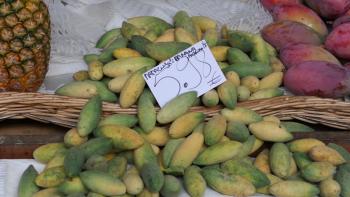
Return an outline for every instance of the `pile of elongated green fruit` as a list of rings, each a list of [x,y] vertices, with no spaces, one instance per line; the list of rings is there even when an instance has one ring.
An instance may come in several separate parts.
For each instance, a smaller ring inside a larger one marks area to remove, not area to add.
[[[311,128],[299,123],[281,121],[273,116],[263,117],[250,109],[238,107],[231,109],[226,108],[206,122],[204,113],[188,111],[198,97],[195,92],[184,93],[167,103],[159,112],[155,114],[152,95],[147,91],[142,94],[140,99],[144,104],[139,109],[137,116],[133,115],[117,114],[101,118],[102,102],[99,95],[92,97],[81,111],[77,127],[70,130],[64,135],[64,143],[53,143],[44,145],[35,150],[33,155],[36,160],[47,165],[39,175],[31,165],[24,173],[19,183],[19,197],[89,196],[87,197],[124,196],[154,197],[159,195],[169,197],[178,196],[183,187],[190,196],[197,197],[204,196],[207,186],[222,194],[238,196],[249,196],[255,193],[260,193],[283,197],[313,197],[319,194],[323,197],[350,196],[350,154],[343,148],[335,144],[326,144],[316,139],[310,138],[293,140],[293,131],[313,132]],[[273,142],[272,147],[259,152],[264,142]],[[258,154],[255,160],[250,158],[250,154]],[[183,177],[183,184],[179,179]],[[159,124],[155,125],[156,120]]]
[[[284,66],[276,56],[276,52],[274,48],[264,41],[260,35],[230,30],[224,25],[219,33],[216,21],[204,16],[196,16],[190,17],[185,11],[178,11],[174,17],[174,26],[159,18],[151,16],[146,16],[130,18],[119,28],[113,29],[105,33],[97,42],[96,47],[102,50],[100,54],[93,54],[85,55],[84,59],[88,66],[88,70],[78,71],[73,77],[75,81],[67,84],[57,90],[55,94],[81,98],[89,98],[102,92],[104,96],[100,95],[103,101],[114,102],[118,100],[122,108],[127,108],[136,103],[145,88],[145,82],[142,74],[159,63],[171,57],[195,43],[203,39],[207,42],[214,56],[227,78],[227,82],[200,97],[195,104],[210,107],[216,106],[220,103],[232,109],[237,101],[241,101],[275,97],[283,95],[283,91],[279,87],[282,83]]]

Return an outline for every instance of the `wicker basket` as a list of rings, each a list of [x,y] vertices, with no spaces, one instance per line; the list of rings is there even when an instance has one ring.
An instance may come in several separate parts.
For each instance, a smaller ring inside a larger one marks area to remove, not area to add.
[[[239,106],[246,107],[256,111],[262,115],[274,115],[283,120],[297,119],[306,122],[317,124],[321,124],[335,128],[342,129],[350,129],[350,103],[331,99],[326,99],[314,97],[290,96],[283,96],[275,98],[242,102],[237,105]],[[28,118],[42,122],[51,123],[69,128],[75,126],[79,116],[80,111],[87,100],[49,94],[35,93],[23,93],[5,92],[0,94],[0,119],[19,119]],[[103,116],[117,113],[124,114],[137,114],[136,106],[126,109],[120,108],[119,104],[107,103],[103,103]],[[222,108],[221,105],[213,108],[197,107],[191,108],[191,111],[200,111],[206,114],[207,118],[219,113]]]

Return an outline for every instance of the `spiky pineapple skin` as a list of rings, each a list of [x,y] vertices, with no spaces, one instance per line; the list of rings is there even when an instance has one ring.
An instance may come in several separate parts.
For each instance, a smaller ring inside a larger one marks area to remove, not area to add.
[[[43,82],[48,69],[48,66],[50,54],[50,21],[48,9],[44,2],[41,0],[0,0],[0,91],[9,91],[30,92],[37,91]]]

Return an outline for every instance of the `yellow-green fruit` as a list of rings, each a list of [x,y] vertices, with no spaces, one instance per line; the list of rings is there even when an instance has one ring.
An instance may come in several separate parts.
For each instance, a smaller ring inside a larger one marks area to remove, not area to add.
[[[226,77],[228,81],[230,81],[234,84],[235,84],[236,87],[240,86],[240,82],[241,83],[239,75],[234,71],[229,71],[225,74],[225,78]]]
[[[230,66],[229,65],[227,62],[217,62],[220,68],[221,69],[223,69]],[[227,78],[227,77],[226,76],[226,78]]]
[[[59,88],[55,91],[55,94],[59,95],[72,97],[79,98],[90,98],[93,96],[98,94],[98,92],[97,88],[94,84],[88,83],[85,81],[75,81],[66,84]]]
[[[119,149],[126,150],[134,149],[139,147],[143,145],[144,141],[142,137],[134,130],[124,126],[116,125],[106,125],[99,128],[102,135],[102,136],[107,137],[112,139],[114,147]]]
[[[145,185],[145,186],[149,191],[154,192],[159,192],[163,186],[164,184],[164,175],[159,166],[158,163],[146,163],[142,166],[141,171],[141,176]]]
[[[251,60],[248,55],[241,50],[237,48],[230,48],[227,53],[227,59],[230,64],[241,63],[251,62]]]
[[[124,21],[122,24],[121,33],[122,31],[123,36],[129,40],[131,40],[131,37],[135,35],[144,35],[144,32],[140,29],[138,28],[134,25],[130,23]]]
[[[248,88],[245,86],[238,86],[237,88],[238,100],[241,101],[245,101],[249,99],[251,93],[249,89],[250,88]]]
[[[285,67],[281,61],[276,57],[270,57],[270,65],[271,67],[273,72],[283,72],[285,69]]]
[[[248,129],[245,124],[244,124],[240,122],[233,121],[229,121],[227,125],[226,137],[227,135],[231,140],[235,140],[241,142],[245,142],[248,138],[250,135],[250,133]]]
[[[23,173],[20,179],[19,185],[18,188],[18,197],[30,197],[39,190],[39,187],[35,184],[35,180],[38,175],[38,173],[34,167],[32,166],[34,165],[30,165]]]
[[[283,72],[273,72],[260,80],[260,84],[259,89],[272,88],[279,88],[277,87],[281,86],[283,78]]]
[[[88,140],[88,138],[87,136],[83,137],[79,135],[78,130],[76,128],[72,128],[66,133],[64,137],[64,141],[65,145],[69,147],[76,146],[80,145],[84,143]]]
[[[270,182],[270,185],[265,186],[263,187],[257,188],[257,191],[256,192],[260,194],[264,194],[268,195],[270,194],[269,190],[270,186],[283,180],[278,177],[268,173],[266,175],[268,178]]]
[[[254,152],[261,148],[264,143],[265,142],[259,139],[257,137],[254,142],[253,148],[252,149],[250,153],[248,154],[250,155],[254,153],[256,153]]]
[[[148,30],[150,31],[147,31],[144,35],[145,38],[153,42],[157,39],[158,36],[156,32],[152,30]]]
[[[178,11],[173,18],[175,27],[179,27],[183,28],[194,36],[196,36],[196,30],[194,24],[189,16],[185,11],[181,10],[182,11]]]
[[[138,28],[143,29],[146,31],[150,31],[151,30],[155,32],[158,36],[162,34],[163,32],[172,27],[172,26],[162,19],[157,17],[151,16],[140,16],[136,17],[128,18],[127,21],[132,24]]]
[[[265,88],[267,89],[262,89],[257,91],[250,96],[249,99],[249,100],[264,99],[280,96],[281,96],[285,93],[284,92],[282,89],[276,88]]]
[[[73,178],[64,182],[58,187],[58,191],[66,195],[77,193],[86,193],[86,191],[85,187],[82,182],[80,178],[78,177],[73,177]]]
[[[269,65],[270,63],[270,58],[268,48],[265,41],[264,40],[260,35],[256,34],[257,35],[253,35],[251,41],[253,43],[253,47],[251,53],[251,59],[254,61],[261,62]]]
[[[100,120],[99,127],[106,125],[110,125],[110,124],[114,125],[118,125],[127,127],[131,127],[135,126],[138,121],[138,119],[135,115],[123,114],[113,114],[115,115],[110,115],[106,117],[104,117],[101,121]],[[96,132],[93,133],[96,134]]]
[[[249,130],[258,138],[265,141],[276,142],[284,142],[289,141],[293,139],[293,135],[285,130],[285,129],[280,127],[279,125],[274,122],[266,121],[261,121],[259,122],[253,123],[249,125]]]
[[[250,135],[246,141],[242,143],[242,146],[240,152],[234,157],[237,158],[243,158],[247,156],[251,153],[253,148],[255,144],[256,138],[254,135]]]
[[[164,184],[161,190],[160,189],[160,194],[163,196],[171,197],[175,197],[179,196],[180,193],[182,188],[181,183],[175,176],[169,175],[165,175],[164,178]]]
[[[107,171],[109,166],[108,165],[110,160],[108,161],[106,157],[107,156],[97,155],[93,155],[89,157],[84,164],[83,167],[86,170],[96,170]]]
[[[170,139],[163,149],[162,148],[161,157],[161,163],[165,166],[163,167],[168,168],[172,158],[174,154],[178,147],[182,144],[185,139],[186,138],[179,138],[177,139]]]
[[[345,163],[346,161],[337,151],[329,147],[322,145],[317,145],[319,146],[315,146],[309,151],[309,155],[312,160],[317,161],[325,161],[329,162],[334,165],[339,165]]]
[[[190,196],[195,197],[200,197],[204,196],[204,193],[206,189],[207,185],[205,180],[201,174],[201,170],[199,167],[195,166],[188,166],[190,167],[186,168],[184,175],[184,185],[187,192]]]
[[[181,167],[184,169],[192,164],[193,162],[197,157],[204,143],[204,137],[202,133],[197,132],[193,133],[184,140],[181,145],[180,144],[174,153],[169,166],[172,167]]]
[[[197,94],[195,91],[192,91],[181,94],[170,101],[162,108],[160,110],[157,115],[157,121],[162,124],[170,123],[170,122],[174,121],[174,120],[187,112],[197,98]]]
[[[64,164],[64,159],[67,152],[68,151],[59,151],[61,152],[57,152],[53,158],[46,164],[45,169],[51,168],[54,167],[63,166]]]
[[[60,193],[57,188],[53,187],[55,188],[49,188],[41,190],[33,194],[32,197],[63,197]]]
[[[201,112],[189,112],[185,114],[176,119],[171,125],[169,129],[169,134],[171,138],[179,138],[187,136],[188,134],[192,132],[195,127],[203,121],[204,121],[205,115]]]
[[[152,93],[147,89],[145,89],[141,95],[138,101],[138,110],[137,115],[139,120],[139,124],[141,128],[146,132],[144,133],[149,133],[155,127],[156,123],[156,110],[154,105],[153,102],[154,99]]]
[[[127,167],[127,159],[125,157],[119,156],[117,156],[115,157],[109,161],[108,160],[107,168],[107,172],[114,177],[121,179],[124,175],[126,171]]]
[[[118,48],[122,48],[126,47],[128,43],[128,39],[127,39],[123,37],[120,37],[115,40],[105,49],[102,52],[98,57],[98,60],[105,64],[113,60],[113,51]]]
[[[202,32],[199,25],[195,23],[194,24],[196,32],[197,40],[201,40],[202,38],[203,33]]]
[[[141,55],[138,51],[128,48],[120,48],[113,51],[113,56],[118,59],[122,58],[135,57],[140,57]]]
[[[137,170],[134,166],[131,166],[126,172],[122,179],[126,187],[126,191],[128,194],[135,195],[141,193],[144,188],[144,185],[142,180]]]
[[[171,42],[175,41],[175,29],[169,29],[167,30],[160,36],[154,41],[155,43],[160,42]]]
[[[80,70],[82,71],[78,71],[73,74],[73,79],[76,81],[83,81],[89,79],[89,75],[88,71],[84,70]]]
[[[162,127],[154,127],[148,134],[146,133],[141,132],[141,136],[147,141],[152,144],[159,146],[163,146],[168,142],[169,138],[169,133],[167,129],[168,128]]]
[[[219,143],[220,142],[230,141],[230,138],[226,137],[228,136],[224,136],[220,139]]]
[[[312,163],[312,160],[308,157],[307,153],[298,152],[294,152],[296,153],[293,153],[293,157],[295,161],[298,168],[301,169],[302,169],[311,163]]]
[[[87,197],[104,197],[106,196],[93,192],[89,192],[87,195]]]
[[[203,150],[194,161],[193,163],[197,165],[210,165],[220,163],[228,160],[231,159],[238,154],[242,145],[240,142],[233,141],[229,141],[227,142],[222,142],[209,147]]]
[[[297,172],[298,174],[298,170],[295,159],[294,160],[292,153],[291,155],[291,163],[289,171],[289,177],[293,177],[298,175]]]
[[[293,132],[313,132],[314,130],[314,129],[304,124],[298,122],[288,121],[281,121],[281,126],[283,126],[287,131],[292,133]]]
[[[288,144],[288,146],[291,152],[308,152],[315,146],[321,145],[325,146],[325,144],[321,141],[317,139],[313,138],[303,138],[305,139],[300,139],[294,140]]]
[[[269,155],[269,160],[271,171],[277,176],[281,178],[284,178],[288,177],[290,171],[291,163],[291,155],[286,145],[282,143],[275,143],[271,148]]]
[[[141,193],[136,196],[137,197],[157,197],[161,196],[159,194],[159,192],[151,192],[148,190],[146,189],[148,188],[144,188]]]
[[[156,145],[151,144],[151,146],[155,154],[158,155],[160,152],[160,148]]]
[[[228,34],[229,30],[226,24],[224,24],[223,26],[222,24],[221,30],[220,30],[222,38],[224,39],[228,39]]]
[[[80,136],[84,137],[89,135],[97,126],[100,120],[100,118],[102,111],[102,102],[100,96],[96,96],[92,97],[84,106],[80,113],[79,119],[77,125],[77,129]]]
[[[146,84],[142,74],[148,69],[146,68],[141,68],[141,69],[132,74],[128,80],[127,80],[120,93],[120,98],[119,102],[121,107],[124,108],[128,108],[137,102],[137,101],[139,97],[142,93]]]
[[[64,168],[60,166],[61,167],[55,167],[47,169],[42,172],[35,178],[35,182],[37,186],[46,188],[50,187],[54,187],[59,185],[64,182],[66,177],[65,173]]]
[[[89,170],[90,171],[85,171],[80,174],[80,177],[84,185],[91,191],[102,194],[103,195],[109,196],[125,194],[126,192],[126,188],[124,184],[117,178],[115,178],[107,173],[99,171]]]
[[[124,86],[126,82],[130,77],[133,74],[126,74],[118,77],[116,77],[108,82],[108,86],[109,90],[114,91],[112,92],[120,93],[120,92]]]
[[[272,195],[282,197],[297,197],[295,196],[302,197],[313,197],[318,195],[320,191],[319,190],[315,185],[302,181],[295,181],[289,180],[291,181],[281,181],[276,183],[271,186],[269,190]]]
[[[227,52],[230,47],[224,46],[215,46],[211,48],[210,47],[211,52],[212,52],[215,59],[217,61],[221,62],[226,61],[227,57]]]
[[[174,33],[175,37],[175,41],[180,42],[187,43],[191,45],[195,44],[197,40],[196,39],[195,35],[192,34],[184,29],[184,28],[179,27],[175,29]]]
[[[338,182],[332,179],[333,178],[329,178],[327,179],[322,181],[319,186],[320,190],[320,196],[323,197],[339,197],[341,192],[341,188]]]
[[[77,147],[73,147],[68,150],[64,159],[64,171],[67,176],[71,178],[74,177],[78,176],[81,171],[85,161],[85,156],[83,152],[78,148]]]
[[[133,73],[138,70],[144,67],[152,67],[156,65],[156,61],[150,58],[146,57],[130,57],[128,58],[124,58],[112,61],[103,66],[103,70],[104,74],[109,77],[119,77],[124,75]]]
[[[121,34],[121,30],[120,28],[116,28],[108,31],[103,34],[96,43],[96,48],[104,48],[109,47],[107,46],[116,39],[122,36]]]
[[[270,115],[268,116],[264,116],[263,119],[265,121],[275,122],[276,124],[280,125],[281,121],[275,116],[274,115]]]
[[[145,164],[150,163],[158,163],[158,159],[151,146],[148,142],[145,142],[142,146],[137,149],[134,150],[133,159],[134,159],[134,163],[138,170],[140,171]]]
[[[87,54],[83,56],[83,59],[87,65],[88,64],[91,62],[99,59],[99,55],[95,54]]]
[[[213,145],[219,142],[224,135],[226,130],[227,124],[226,119],[221,115],[216,115],[210,119],[205,125],[204,130],[204,134],[205,144],[209,146]]]
[[[108,153],[112,150],[113,146],[113,144],[112,139],[103,137],[99,137],[97,138],[93,138],[88,141],[85,143],[79,146],[80,150],[83,152],[86,157],[87,158],[91,157],[91,156],[96,154],[103,155]]]
[[[190,44],[182,42],[178,42],[174,41],[175,42],[163,42],[151,43],[146,45],[145,49],[148,55],[154,59],[161,62],[170,58],[176,54],[182,51],[191,46]]]
[[[254,161],[254,166],[258,168],[261,171],[267,174],[271,173],[271,170],[269,164],[269,151],[268,149],[264,149],[264,150],[260,152]]]
[[[46,164],[48,162],[54,157],[57,152],[60,152],[66,150],[65,147],[64,143],[49,143],[44,145],[43,145],[34,150],[33,155],[34,159],[39,162],[42,163]]]
[[[253,184],[249,181],[243,177],[224,172],[221,170],[214,167],[207,167],[202,170],[202,174],[206,181],[209,187],[218,192],[225,195],[236,196],[249,196],[254,194],[255,192],[255,188]]]
[[[218,105],[219,101],[219,97],[217,92],[214,88],[213,90],[211,90],[207,92],[201,97],[203,99],[201,99],[203,104],[207,107],[213,107],[217,105]]]
[[[224,106],[230,109],[236,108],[235,107],[237,103],[237,89],[234,83],[233,83],[229,81],[226,81],[217,88],[219,89],[217,89],[220,101],[224,104]]]
[[[200,28],[202,32],[204,32],[208,30],[209,29],[216,29],[217,25],[217,22],[214,20],[208,17],[204,16],[192,16],[191,18],[194,24],[197,24]]]
[[[107,88],[107,86],[104,82],[100,81],[85,80],[87,81],[83,81],[83,83],[87,83],[96,86],[98,94],[101,98],[102,101],[111,102],[116,102],[117,100],[117,96]]]
[[[261,121],[264,118],[254,111],[247,108],[239,107],[234,108],[233,110],[225,108],[221,110],[221,114],[229,121],[234,121],[241,122],[244,124],[249,124]]]
[[[93,80],[97,81],[102,79],[103,77],[103,63],[97,60],[96,61],[92,61],[88,66],[88,71],[89,77],[92,81]]]
[[[259,91],[259,83],[260,83],[259,79],[255,76],[246,76],[241,79],[241,85],[246,86],[250,91],[251,92],[253,93],[257,91],[258,89]]]
[[[312,162],[304,168],[301,171],[303,178],[310,182],[319,182],[324,180],[330,177],[335,173],[336,167],[331,164],[332,163],[326,162]]]
[[[253,47],[252,38],[254,35],[250,33],[241,31],[229,31],[228,38],[229,42],[232,47],[238,48],[244,52],[249,52],[251,51]]]
[[[216,32],[216,28],[210,28],[206,30],[204,34],[203,38],[207,43],[209,47],[213,47],[217,44],[218,38],[219,36],[217,30]]]

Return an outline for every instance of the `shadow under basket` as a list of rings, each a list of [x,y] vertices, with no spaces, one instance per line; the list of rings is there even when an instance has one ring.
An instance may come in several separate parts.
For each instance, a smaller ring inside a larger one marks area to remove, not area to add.
[[[241,102],[236,105],[254,110],[263,116],[270,115],[274,115],[283,120],[290,120],[294,119],[314,124],[320,124],[334,128],[348,130],[350,129],[350,102],[346,102],[338,100],[303,96],[283,96],[273,98]],[[87,99],[81,99],[50,94],[33,93],[4,92],[0,94],[0,120],[7,119],[22,119],[27,118],[42,122],[54,124],[70,128],[75,126],[79,118],[79,114]],[[103,102],[103,116],[114,114],[137,114],[137,107],[133,106],[130,108],[121,108],[118,104]],[[197,107],[192,107],[190,111],[202,112],[209,118],[219,113],[223,106],[218,106],[211,108],[199,106]]]

